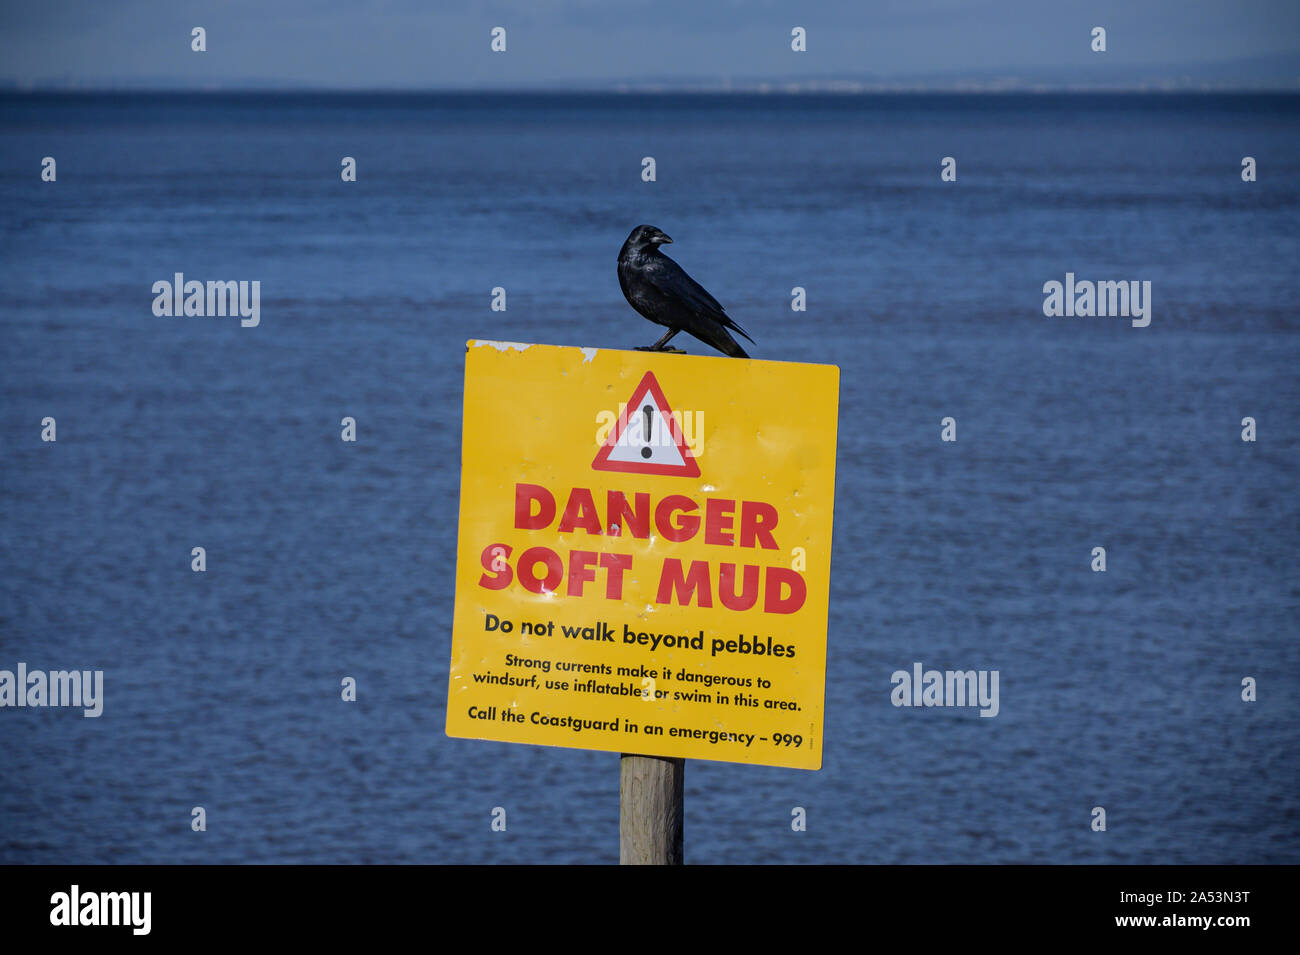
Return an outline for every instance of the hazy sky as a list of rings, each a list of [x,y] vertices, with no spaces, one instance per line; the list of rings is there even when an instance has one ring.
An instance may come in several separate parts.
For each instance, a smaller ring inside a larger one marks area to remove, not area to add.
[[[830,76],[872,76],[888,81],[935,75],[984,77],[1001,74],[1090,83],[1146,73],[1167,74],[1217,63],[1273,56],[1271,69],[1296,83],[1300,46],[1300,0],[644,0],[495,0],[455,3],[442,0],[0,0],[0,78],[25,84],[72,78],[84,84],[222,85],[297,84],[343,88],[544,87],[570,83],[788,81]],[[1258,65],[1234,63],[1209,70],[1226,81],[1249,76]],[[1095,55],[1088,47],[1093,26],[1107,28],[1108,53]],[[792,53],[789,33],[795,25],[808,29],[808,53]],[[197,25],[207,29],[207,53],[190,52],[190,30]],[[490,30],[498,25],[507,29],[507,53],[490,52]]]

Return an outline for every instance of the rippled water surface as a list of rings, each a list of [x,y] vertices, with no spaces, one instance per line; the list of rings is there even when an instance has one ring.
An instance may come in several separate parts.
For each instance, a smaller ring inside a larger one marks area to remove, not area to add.
[[[1300,862],[1298,455],[1300,108],[1292,97],[245,97],[241,96],[0,98],[0,434],[0,668],[104,668],[106,703],[99,720],[64,710],[0,710],[0,862],[616,862],[619,758],[614,754],[448,739],[444,733],[465,339],[473,337],[628,348],[659,336],[622,301],[613,261],[631,226],[651,221],[677,240],[669,251],[754,334],[754,357],[838,363],[842,376],[824,767],[816,773],[692,761],[687,774],[687,859],[696,862]],[[151,284],[174,275],[261,280],[261,324],[153,317]],[[892,707],[889,677],[913,664],[1001,671],[1001,713]],[[1066,275],[1152,281],[1152,323],[1043,317],[1042,284]],[[338,703],[339,674],[357,676],[359,703]],[[356,446],[337,440],[343,414],[360,422]],[[189,572],[193,544],[207,547],[208,573]],[[358,182],[339,182],[340,157],[357,158]],[[1108,573],[1088,571],[1094,545],[1108,548]],[[508,833],[488,832],[496,805],[510,810]],[[958,182],[939,182],[941,157],[958,159]],[[808,832],[790,832],[790,807],[807,808]],[[192,806],[207,807],[208,832],[189,831]],[[958,419],[957,444],[937,440],[946,415]],[[492,287],[508,288],[508,312],[489,310]],[[1258,680],[1258,703],[1240,702],[1242,677]],[[44,416],[57,418],[57,444],[38,440]],[[1107,807],[1109,831],[1088,830],[1095,805]],[[57,183],[38,180],[45,155],[57,157]],[[1240,181],[1244,155],[1257,157],[1259,181]],[[807,288],[808,312],[790,311],[792,287]],[[645,155],[657,158],[658,182],[639,179]],[[1238,438],[1246,415],[1259,423],[1256,444]]]

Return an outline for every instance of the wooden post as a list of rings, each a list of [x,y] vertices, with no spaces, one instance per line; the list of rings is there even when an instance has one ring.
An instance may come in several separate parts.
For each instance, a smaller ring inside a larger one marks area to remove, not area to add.
[[[679,865],[683,863],[684,759],[622,754],[620,768],[620,865]]]

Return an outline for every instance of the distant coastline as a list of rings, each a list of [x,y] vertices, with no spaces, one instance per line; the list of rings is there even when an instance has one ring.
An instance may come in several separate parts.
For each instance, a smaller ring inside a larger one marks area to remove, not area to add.
[[[0,97],[13,99],[43,97],[88,99],[122,97],[224,98],[337,99],[433,99],[462,100],[504,98],[601,101],[628,97],[733,101],[760,99],[775,101],[807,99],[848,100],[1003,98],[1009,100],[1092,97],[1113,99],[1250,98],[1267,97],[1283,99],[1300,98],[1300,84],[1290,88],[1259,87],[1187,88],[1040,87],[995,88],[788,88],[711,88],[703,87],[537,88],[418,89],[392,88],[356,89],[301,87],[169,87],[127,86],[94,88],[0,85]]]
[[[1300,93],[1300,52],[1246,57],[1207,63],[1179,63],[1144,66],[1108,62],[1103,71],[1093,62],[1039,68],[992,71],[955,71],[891,75],[865,72],[783,76],[760,75],[632,76],[585,79],[534,80],[525,85],[505,81],[452,84],[340,86],[274,77],[249,76],[218,80],[166,74],[111,78],[64,73],[40,77],[0,77],[0,92],[208,92],[408,94],[584,94],[853,95],[917,94],[1214,93]]]

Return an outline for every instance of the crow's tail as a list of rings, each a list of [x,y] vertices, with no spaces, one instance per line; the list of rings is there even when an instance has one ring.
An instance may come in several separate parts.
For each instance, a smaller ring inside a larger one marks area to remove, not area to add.
[[[730,335],[726,335],[728,347],[720,349],[729,357],[742,358],[748,358],[750,357],[745,351]]]
[[[721,327],[711,328],[709,337],[704,339],[709,344],[727,356],[737,358],[750,358],[746,352],[728,332],[727,330]]]

